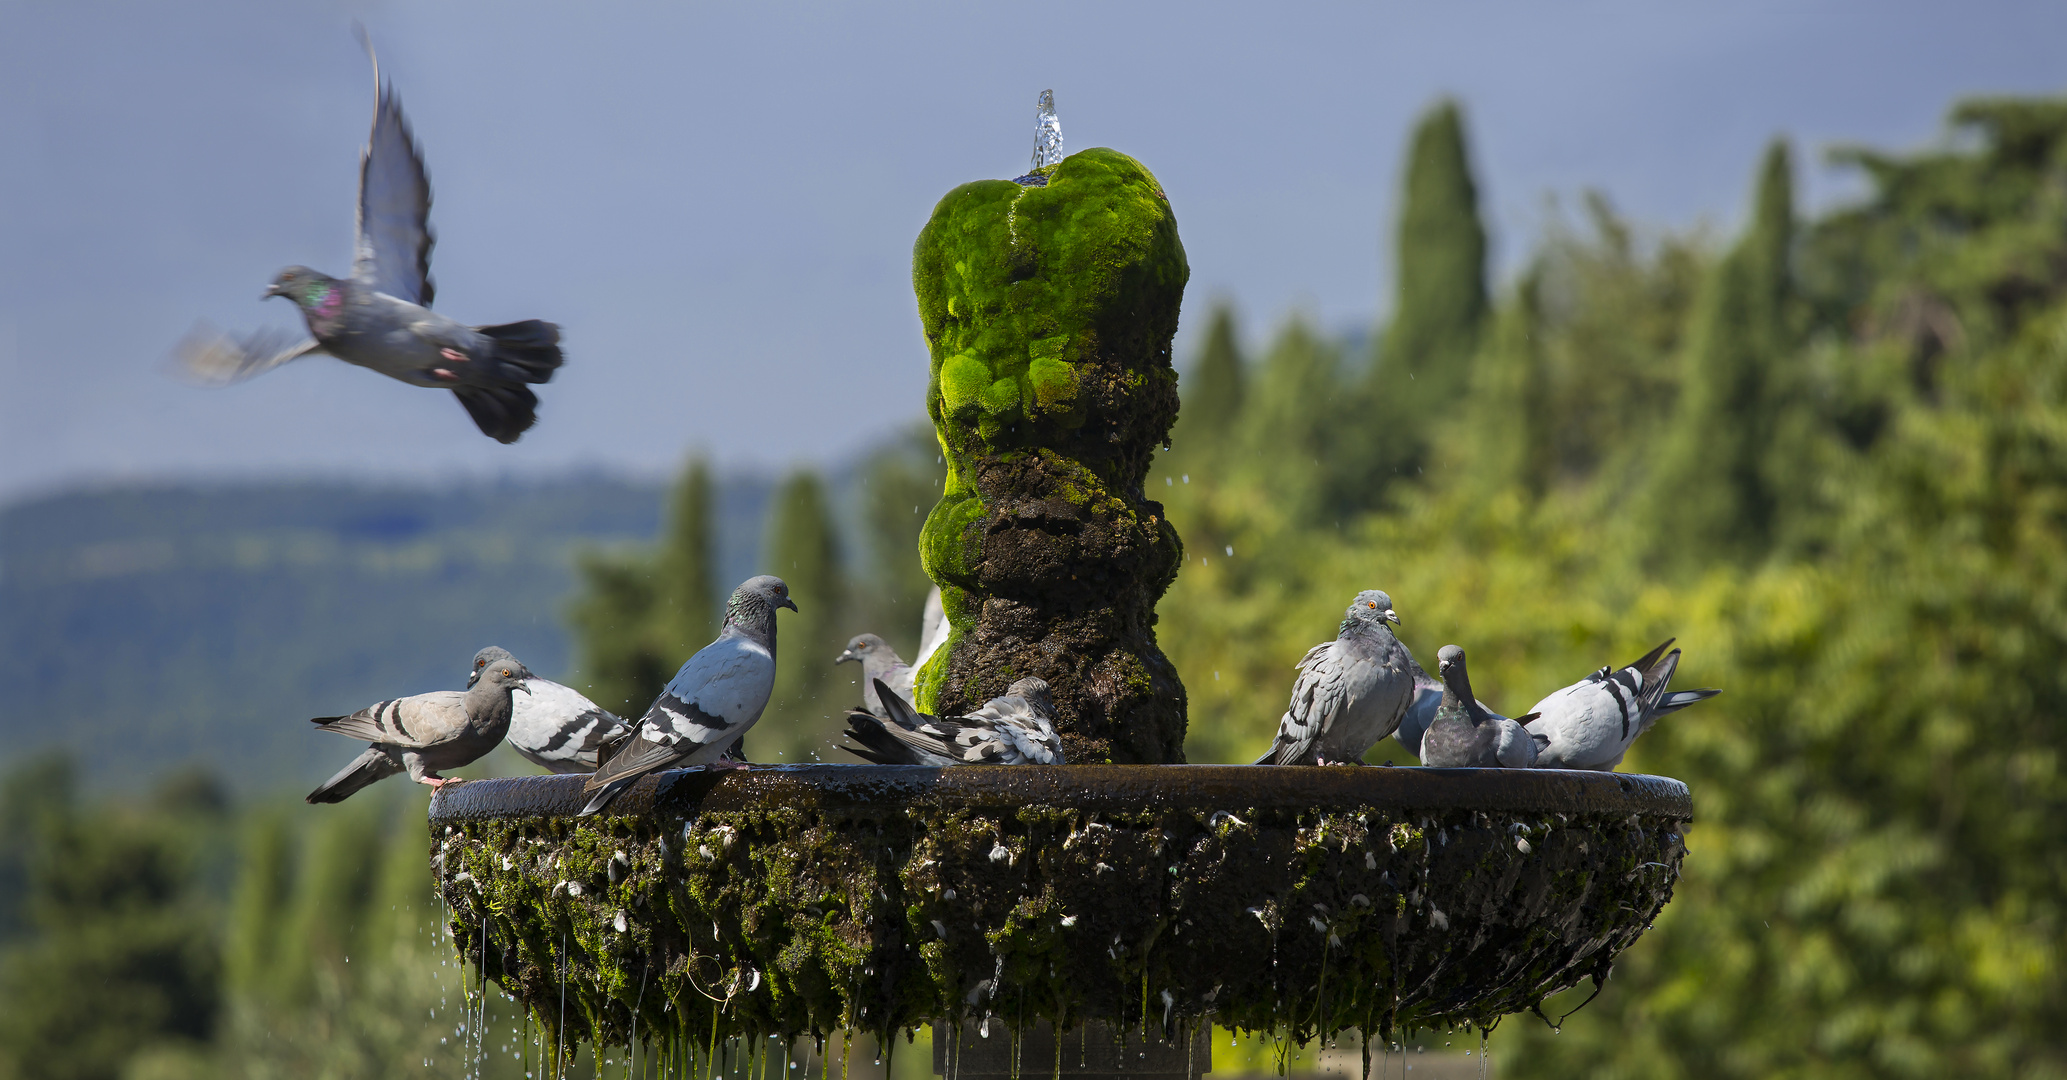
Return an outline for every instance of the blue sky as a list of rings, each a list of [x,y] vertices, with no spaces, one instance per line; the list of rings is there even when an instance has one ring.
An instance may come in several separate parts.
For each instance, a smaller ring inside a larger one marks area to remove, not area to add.
[[[736,468],[834,461],[919,415],[927,367],[907,276],[910,245],[935,200],[958,182],[1021,172],[1031,148],[1034,96],[1054,87],[1068,148],[1111,145],[1144,160],[1170,193],[1192,266],[1186,335],[1214,297],[1235,300],[1254,339],[1297,310],[1338,331],[1379,318],[1388,270],[1382,254],[1402,145],[1415,114],[1445,93],[1463,101],[1498,258],[1511,265],[1545,224],[1549,199],[1596,186],[1646,228],[1729,227],[1740,215],[1760,146],[1782,133],[1800,146],[1809,205],[1844,197],[1854,181],[1819,164],[1831,143],[1925,146],[1954,98],[1977,93],[2051,93],[2067,85],[2067,6],[2011,3],[1112,4],[918,4],[0,3],[0,501],[67,484],[132,479],[316,474],[429,480],[598,468],[657,475],[697,448]],[[541,424],[513,448],[482,438],[452,400],[325,359],[302,361],[232,389],[195,389],[169,377],[169,349],[200,318],[235,329],[292,323],[291,307],[257,297],[283,264],[347,270],[357,158],[370,114],[371,79],[350,27],[367,24],[423,144],[436,194],[438,309],[469,323],[545,317],[566,328],[569,365],[542,393]]]

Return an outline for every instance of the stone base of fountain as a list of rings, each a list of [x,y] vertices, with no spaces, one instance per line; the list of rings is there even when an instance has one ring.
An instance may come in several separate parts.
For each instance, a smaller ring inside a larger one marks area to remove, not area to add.
[[[1171,1036],[1208,1026],[1285,1030],[1297,1039],[1487,1024],[1589,978],[1599,980],[1672,895],[1692,803],[1679,781],[1639,775],[1538,771],[1212,766],[913,767],[814,765],[713,774],[683,770],[642,779],[604,818],[579,819],[582,776],[471,781],[447,787],[432,799],[433,861],[464,955],[551,1026],[565,1013],[568,1037],[610,1044],[634,1037],[706,1046],[731,1037],[804,1036],[846,1029],[889,1034],[933,1022],[982,1022],[1014,1031],[1097,1022]]]

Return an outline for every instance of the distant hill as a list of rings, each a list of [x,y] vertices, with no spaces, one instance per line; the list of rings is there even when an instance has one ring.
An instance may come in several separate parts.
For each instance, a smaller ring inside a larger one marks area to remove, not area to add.
[[[574,585],[573,554],[584,546],[650,541],[660,528],[662,485],[595,476],[538,483],[478,483],[443,490],[329,483],[278,483],[109,489],[56,494],[0,508],[0,758],[58,745],[72,749],[88,783],[102,788],[202,759],[247,793],[304,787],[343,760],[344,742],[311,732],[308,717],[352,710],[388,697],[462,685],[473,652],[490,643],[506,646],[544,676],[567,678],[572,655],[562,616]],[[723,581],[752,574],[770,484],[736,477],[720,485],[719,546]]]

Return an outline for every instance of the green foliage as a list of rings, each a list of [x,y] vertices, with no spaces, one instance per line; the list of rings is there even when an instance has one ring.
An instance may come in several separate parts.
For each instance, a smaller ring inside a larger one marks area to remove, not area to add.
[[[1371,418],[1358,487],[1356,508],[1372,506],[1374,493],[1398,477],[1416,477],[1426,465],[1436,419],[1461,402],[1470,383],[1470,368],[1489,309],[1486,285],[1486,235],[1479,216],[1477,188],[1470,169],[1461,109],[1454,101],[1442,101],[1419,122],[1409,146],[1395,241],[1393,314],[1370,374]]]
[[[63,765],[49,763],[10,775],[5,803],[13,809],[29,799],[44,799],[19,841],[26,854],[25,913],[34,934],[0,959],[0,1074],[31,1080],[113,1080],[139,1050],[198,1049],[214,1036],[219,1006],[219,958],[207,913],[197,901],[194,876],[209,833],[218,825],[213,813],[180,799],[155,799],[144,805],[79,809],[67,796]]]
[[[1181,378],[1182,404],[1172,435],[1172,454],[1182,458],[1188,467],[1202,474],[1232,453],[1229,447],[1235,423],[1240,415],[1247,381],[1233,309],[1228,303],[1214,305],[1205,339],[1197,360]]]
[[[1387,587],[1405,620],[1402,637],[1423,657],[1452,640],[1470,647],[1480,696],[1511,713],[1605,662],[1625,662],[1669,635],[1688,650],[1679,683],[1724,687],[1724,696],[1669,718],[1635,748],[1626,767],[1686,779],[1698,810],[1679,894],[1599,996],[1556,1035],[1516,1017],[1493,1038],[1503,1072],[1528,1077],[2038,1077],[2067,1073],[2067,906],[2055,827],[2067,805],[2059,715],[2067,706],[2067,590],[2067,195],[2067,104],[1987,101],[1954,113],[1972,139],[1913,159],[1852,151],[1874,180],[1868,199],[1796,226],[1783,147],[1767,155],[1745,234],[1712,261],[1696,239],[1637,241],[1596,197],[1589,236],[1558,228],[1496,314],[1462,408],[1432,434],[1438,452],[1423,483],[1398,486],[1394,509],[1334,526],[1303,524],[1280,508],[1283,472],[1166,488],[1172,517],[1191,536],[1207,521],[1225,544],[1191,560],[1161,610],[1164,641],[1194,690],[1191,760],[1246,760],[1266,744],[1303,648],[1329,635],[1343,599],[1361,587]],[[1584,986],[1544,1006],[1554,1019],[1593,989]],[[1244,425],[1270,394],[1262,385],[1246,396]],[[1371,758],[1407,759],[1388,741]]]
[[[722,598],[715,577],[715,522],[714,487],[708,462],[697,456],[683,469],[669,498],[665,531],[656,559],[659,617],[662,621],[662,643],[688,656],[715,637]]]
[[[915,424],[909,431],[871,454],[861,466],[861,520],[866,556],[858,564],[847,623],[854,631],[876,632],[908,659],[915,656],[919,643],[924,604],[932,586],[918,557],[919,538],[928,511],[941,495],[945,472],[938,442],[929,426]],[[844,681],[853,668],[841,668],[835,681]],[[858,684],[852,700],[860,701]]]
[[[583,551],[576,562],[582,587],[567,610],[576,641],[582,689],[603,708],[634,719],[642,714],[682,663],[715,636],[720,599],[715,582],[715,501],[708,463],[699,457],[687,462],[670,492],[663,535],[657,545]]]
[[[834,692],[836,680],[833,661],[847,640],[847,587],[824,483],[815,471],[798,470],[779,486],[766,531],[765,567],[786,582],[799,611],[781,613],[777,641],[777,673],[774,694],[760,724],[747,736],[748,748],[761,759],[791,762],[829,755],[848,702]]]
[[[1793,475],[1808,464],[1796,418],[1807,405],[1795,350],[1793,257],[1794,233],[1789,156],[1784,143],[1776,143],[1768,152],[1760,174],[1751,224],[1735,249],[1719,262],[1703,289],[1693,315],[1685,364],[1684,390],[1652,480],[1650,516],[1658,525],[1652,542],[1665,557],[1696,566],[1718,558],[1752,559],[1764,555],[1777,536],[1783,512],[1782,493]]]

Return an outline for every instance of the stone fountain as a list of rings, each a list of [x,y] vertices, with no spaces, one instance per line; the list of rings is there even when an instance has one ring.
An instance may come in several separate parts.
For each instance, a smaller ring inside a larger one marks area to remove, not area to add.
[[[937,713],[976,705],[1027,674],[1052,684],[1068,767],[787,766],[728,773],[673,772],[645,778],[600,818],[579,819],[581,776],[542,776],[452,784],[432,799],[433,863],[465,957],[569,1041],[642,1041],[715,1050],[727,1040],[872,1032],[880,1043],[925,1023],[966,1033],[937,1043],[947,1071],[1197,1075],[1209,1062],[1198,1034],[1216,1025],[1312,1039],[1488,1024],[1606,971],[1672,896],[1692,807],[1684,785],[1661,777],[1573,772],[1182,765],[1185,690],[1154,641],[1155,605],[1181,565],[1181,541],[1142,481],[1178,410],[1170,347],[1188,269],[1166,193],[1139,161],[1105,148],[1060,158],[1059,147],[1024,178],[967,183],[944,196],[914,246],[914,283],[932,360],[927,402],[949,467],[945,492],[924,526],[922,561],[943,592],[952,636],[918,676],[920,705]],[[1012,1053],[964,1055],[995,1027]]]

